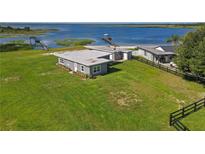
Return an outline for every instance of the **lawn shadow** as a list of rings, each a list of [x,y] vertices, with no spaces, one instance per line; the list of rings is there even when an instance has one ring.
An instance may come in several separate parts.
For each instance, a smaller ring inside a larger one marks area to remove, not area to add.
[[[198,77],[190,76],[185,76],[187,75],[183,76],[183,79],[190,81],[199,83],[199,84],[203,85],[204,88],[205,86],[205,80],[203,79],[204,80],[200,79],[196,78]]]
[[[111,66],[114,66],[119,64],[123,62],[117,61],[119,62],[113,62],[109,65]]]
[[[109,67],[108,70],[109,75],[111,73],[115,73],[119,71],[120,71],[122,70],[114,67]]]
[[[115,73],[122,70],[111,66],[109,67],[108,68],[107,73],[96,76],[93,76],[92,79],[95,79],[99,77],[97,76],[104,76],[108,75],[112,73]]]
[[[121,69],[113,67],[113,66],[123,63],[119,61],[118,62],[114,62],[110,64],[109,63],[108,71],[109,75],[111,73],[115,73],[119,71],[121,71]]]

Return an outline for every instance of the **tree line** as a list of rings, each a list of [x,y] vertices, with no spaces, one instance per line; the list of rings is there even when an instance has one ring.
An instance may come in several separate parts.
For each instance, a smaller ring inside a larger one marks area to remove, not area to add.
[[[4,32],[13,31],[20,31],[18,30],[30,31],[31,30],[30,27],[27,26],[22,28],[16,28],[9,26],[1,26],[0,24],[0,32]]]

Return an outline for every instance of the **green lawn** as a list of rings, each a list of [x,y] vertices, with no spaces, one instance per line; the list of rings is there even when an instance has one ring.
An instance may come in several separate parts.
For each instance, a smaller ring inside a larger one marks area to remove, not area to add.
[[[200,110],[191,114],[182,120],[181,120],[185,126],[186,125],[189,129],[193,130],[204,131],[205,129],[205,108],[204,108]]]
[[[135,60],[127,61],[113,66],[116,71],[106,75],[97,77],[96,79],[82,80],[78,77],[71,74],[56,65],[57,58],[51,55],[44,55],[45,51],[39,51],[32,50],[28,51],[4,52],[0,53],[0,130],[176,130],[170,126],[168,122],[169,118],[169,113],[174,111],[181,106],[201,98],[205,95],[205,89],[203,85],[188,81],[176,76],[157,69],[142,63]],[[192,130],[198,129],[197,125],[193,125]],[[200,120],[205,120],[205,116],[202,116]],[[197,115],[193,120],[197,121]]]

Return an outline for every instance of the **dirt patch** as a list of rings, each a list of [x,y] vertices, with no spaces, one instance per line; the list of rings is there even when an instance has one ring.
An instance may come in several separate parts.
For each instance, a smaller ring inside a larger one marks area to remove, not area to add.
[[[188,96],[186,97],[188,98],[181,99],[174,97],[176,96],[170,95],[169,97],[172,101],[173,99],[173,102],[177,104],[178,108],[179,109],[180,109],[192,103],[193,103],[198,100],[204,97],[205,95],[203,94],[205,94],[204,92],[198,94],[201,94],[201,96],[196,95],[198,96],[195,98]]]
[[[0,126],[0,131],[4,131],[4,129],[8,131],[12,131],[13,129],[16,125],[17,120],[15,119],[11,120],[1,121],[0,122],[4,124],[4,126],[3,124],[1,128]]]
[[[115,92],[110,92],[111,99],[116,103],[116,105],[120,106],[121,107],[130,107],[134,105],[140,104],[142,101],[142,99],[138,98],[140,97],[135,94],[131,93],[130,93],[123,91],[119,91]]]
[[[20,80],[20,76],[14,76],[12,77],[7,77],[0,80],[7,82],[13,81],[17,81]]]
[[[54,55],[56,53],[52,52],[50,53],[44,53],[41,55],[45,56]]]
[[[176,99],[177,105],[178,103],[178,108],[180,109],[186,106],[186,104],[184,100],[182,100]]]
[[[201,98],[205,97],[205,92],[201,92],[200,95]]]
[[[174,104],[175,102],[178,106],[178,109],[180,109],[187,105],[187,102],[185,100],[176,98],[176,97],[172,95],[168,96],[170,97],[170,99],[174,101]]]
[[[44,72],[39,74],[41,75],[39,76],[44,76],[54,74],[51,72]]]

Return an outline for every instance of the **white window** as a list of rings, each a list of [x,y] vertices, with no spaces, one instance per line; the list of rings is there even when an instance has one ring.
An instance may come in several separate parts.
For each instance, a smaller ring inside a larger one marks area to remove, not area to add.
[[[84,72],[84,67],[85,66],[81,65],[81,72]]]
[[[64,63],[64,59],[62,58],[60,58],[60,63]]]
[[[97,65],[93,67],[93,73],[95,74],[101,72],[101,65]]]

